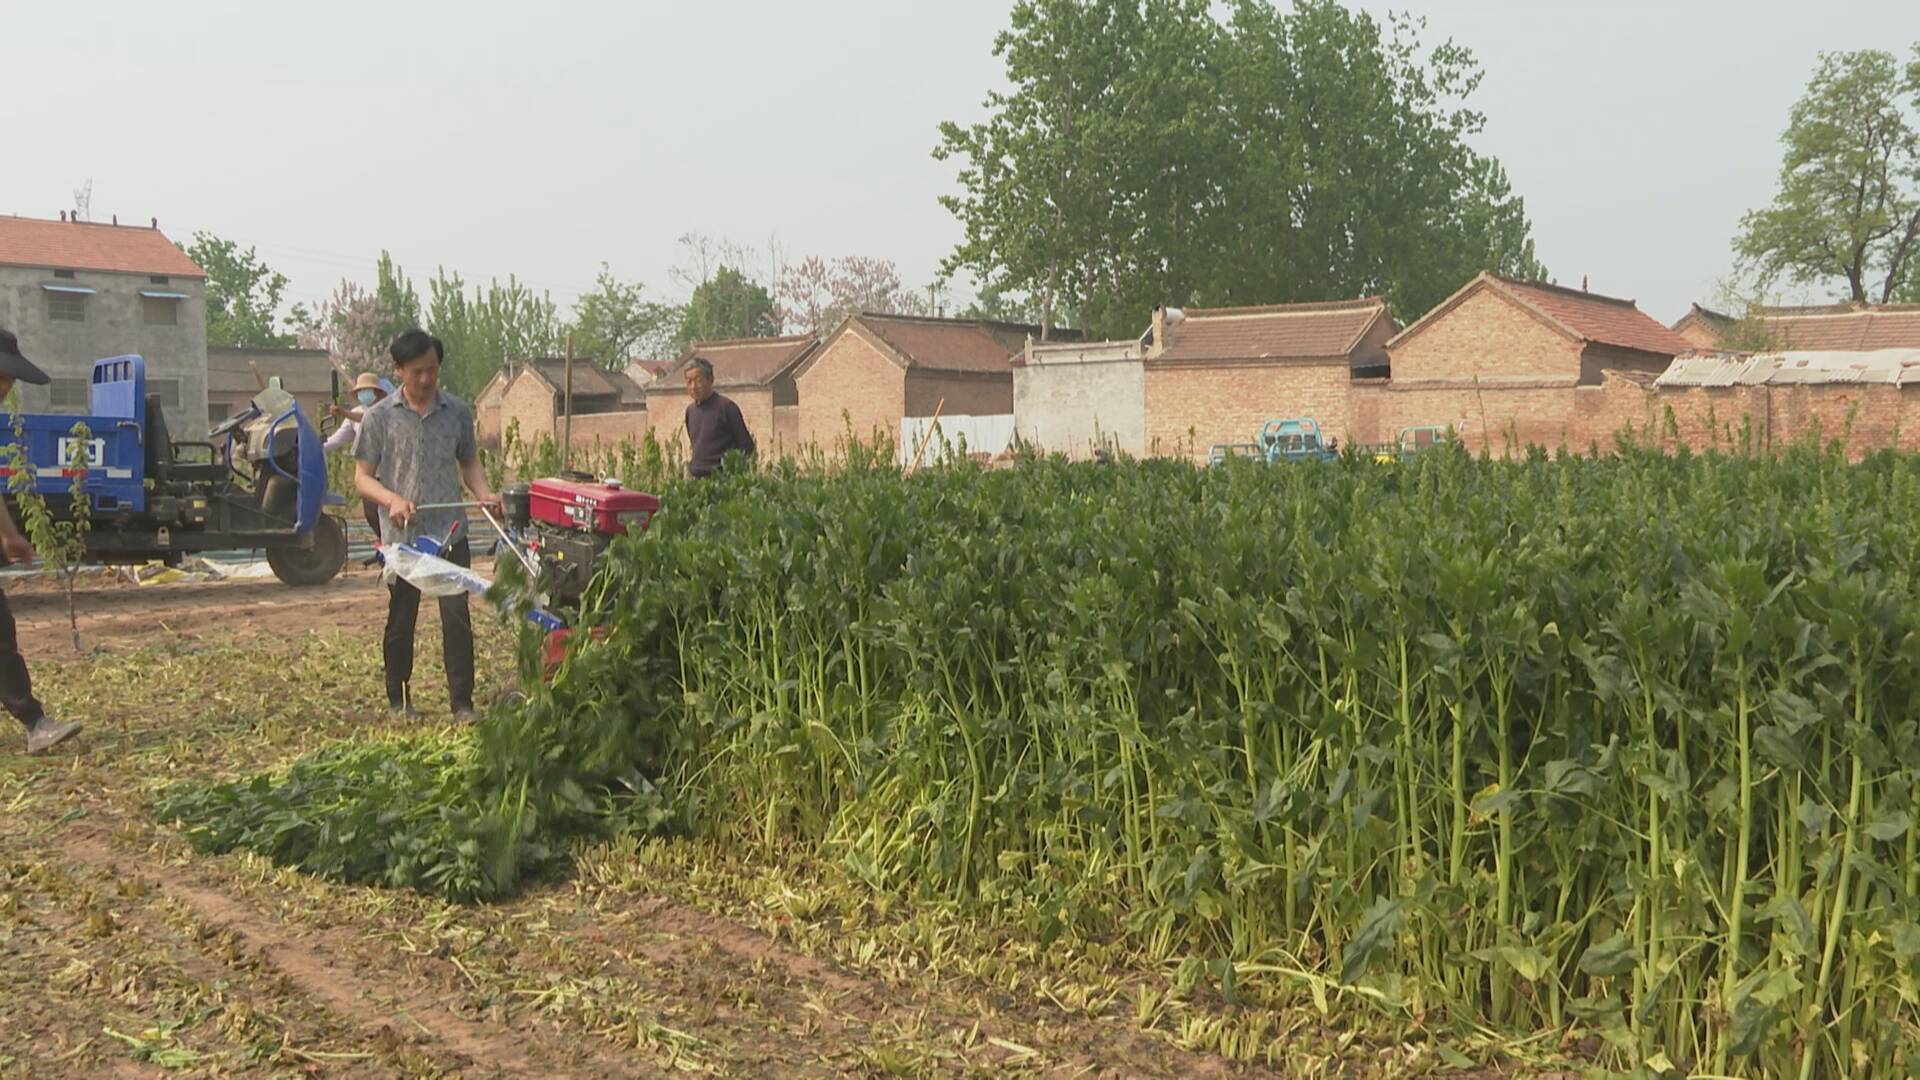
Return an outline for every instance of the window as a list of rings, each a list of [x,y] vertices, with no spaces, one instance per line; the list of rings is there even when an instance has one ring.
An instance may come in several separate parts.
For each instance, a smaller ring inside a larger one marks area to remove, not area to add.
[[[178,301],[169,298],[142,296],[143,321],[146,325],[165,326],[178,326]]]
[[[182,385],[179,379],[164,379],[148,378],[147,383],[148,394],[160,395],[162,407],[169,409],[179,409],[182,404]]]
[[[164,275],[152,275],[150,278],[150,283],[156,285],[166,285],[170,284],[169,277]]]
[[[71,280],[76,279],[74,270],[54,270],[51,275],[56,279]]]
[[[52,379],[49,386],[50,404],[53,409],[63,411],[83,411],[89,406],[89,384],[87,379],[57,377]]]
[[[230,407],[223,403],[210,403],[208,409],[209,424],[216,424],[226,419],[230,413]]]
[[[50,321],[86,322],[86,295],[82,293],[72,293],[48,291],[47,296],[47,316]]]

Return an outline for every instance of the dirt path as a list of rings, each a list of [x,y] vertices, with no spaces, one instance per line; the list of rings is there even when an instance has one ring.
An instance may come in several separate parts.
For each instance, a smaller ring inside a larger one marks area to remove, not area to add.
[[[446,996],[395,977],[397,972],[370,970],[355,962],[356,935],[342,929],[305,936],[264,915],[248,904],[200,882],[195,875],[121,853],[97,833],[82,830],[65,838],[61,849],[75,860],[100,869],[139,891],[150,890],[185,907],[208,930],[231,932],[243,946],[294,986],[376,1042],[398,1039],[415,1042],[423,1051],[458,1068],[503,1076],[657,1076],[593,1044],[575,1040],[557,1046],[551,1034],[524,1025],[504,1026],[464,1018],[449,1006]]]
[[[385,594],[376,571],[353,565],[324,587],[292,588],[270,577],[148,585],[86,581],[75,592],[75,607],[83,649],[119,652],[161,644],[243,640],[260,635],[285,637],[319,629],[338,628],[384,617]],[[50,580],[11,584],[6,594],[18,624],[22,651],[31,662],[40,658],[65,659],[73,657],[65,591]],[[423,605],[422,625],[434,622],[434,605]],[[489,561],[478,565],[482,573],[490,572]]]

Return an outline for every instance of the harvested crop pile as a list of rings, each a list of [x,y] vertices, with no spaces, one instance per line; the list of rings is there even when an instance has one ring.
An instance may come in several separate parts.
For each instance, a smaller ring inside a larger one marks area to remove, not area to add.
[[[556,857],[568,835],[621,823],[683,826],[757,845],[799,845],[836,860],[876,888],[992,910],[1034,934],[1126,938],[1157,956],[1205,958],[1230,992],[1357,992],[1438,1022],[1594,1032],[1623,1060],[1832,1075],[1904,1067],[1916,1045],[1913,967],[1920,954],[1920,864],[1912,825],[1920,743],[1914,722],[1920,461],[1892,456],[1857,466],[1804,450],[1781,460],[1642,454],[1482,463],[1445,451],[1408,464],[1099,466],[1036,462],[1011,470],[772,472],[676,488],[651,533],[615,549],[596,616],[615,628],[608,643],[579,651],[552,686],[485,720],[472,747],[389,755],[367,747],[298,764],[286,777],[200,791],[167,804],[211,850],[243,845],[328,873],[490,897]],[[391,838],[352,859],[332,850],[372,828]]]

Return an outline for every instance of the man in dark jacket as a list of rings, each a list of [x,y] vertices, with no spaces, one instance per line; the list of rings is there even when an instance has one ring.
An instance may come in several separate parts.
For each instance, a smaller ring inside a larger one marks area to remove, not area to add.
[[[690,449],[688,468],[691,477],[706,477],[718,468],[729,451],[738,450],[750,457],[756,453],[756,444],[737,405],[726,397],[715,392],[713,368],[707,360],[695,357],[687,366],[685,381],[691,402],[685,412],[685,423]]]
[[[47,716],[40,702],[34,697],[28,669],[18,647],[16,625],[4,595],[0,593],[0,705],[25,726],[29,754],[41,753],[79,732],[81,725],[74,722],[59,722]],[[22,355],[14,333],[0,328],[0,400],[10,394],[16,381],[39,385],[48,384],[49,376]],[[0,546],[8,562],[27,564],[36,556],[30,541],[20,532],[4,502],[0,500]]]

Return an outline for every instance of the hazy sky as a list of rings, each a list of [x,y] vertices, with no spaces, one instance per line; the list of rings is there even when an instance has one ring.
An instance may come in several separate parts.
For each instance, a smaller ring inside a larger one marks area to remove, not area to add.
[[[954,168],[931,159],[940,120],[975,120],[1003,71],[990,49],[1012,0],[629,3],[220,3],[55,5],[6,0],[0,6],[0,67],[7,75],[0,213],[55,217],[91,177],[94,220],[159,221],[176,242],[200,228],[252,245],[293,281],[289,300],[321,298],[345,275],[367,280],[383,246],[417,279],[441,264],[472,279],[516,273],[567,305],[592,283],[600,262],[669,296],[678,235],[696,230],[766,247],[770,235],[792,256],[858,254],[893,258],[910,284],[928,281],[960,232],[935,199],[952,188]],[[1540,254],[1559,281],[1630,298],[1666,322],[1710,296],[1729,267],[1729,241],[1741,213],[1771,197],[1781,128],[1820,51],[1880,47],[1904,54],[1920,36],[1920,3],[1903,0],[1801,2],[1416,0],[1400,8],[1427,16],[1430,40],[1451,37],[1474,49],[1486,72],[1476,103],[1490,118],[1479,145],[1503,160],[1529,209]]]

